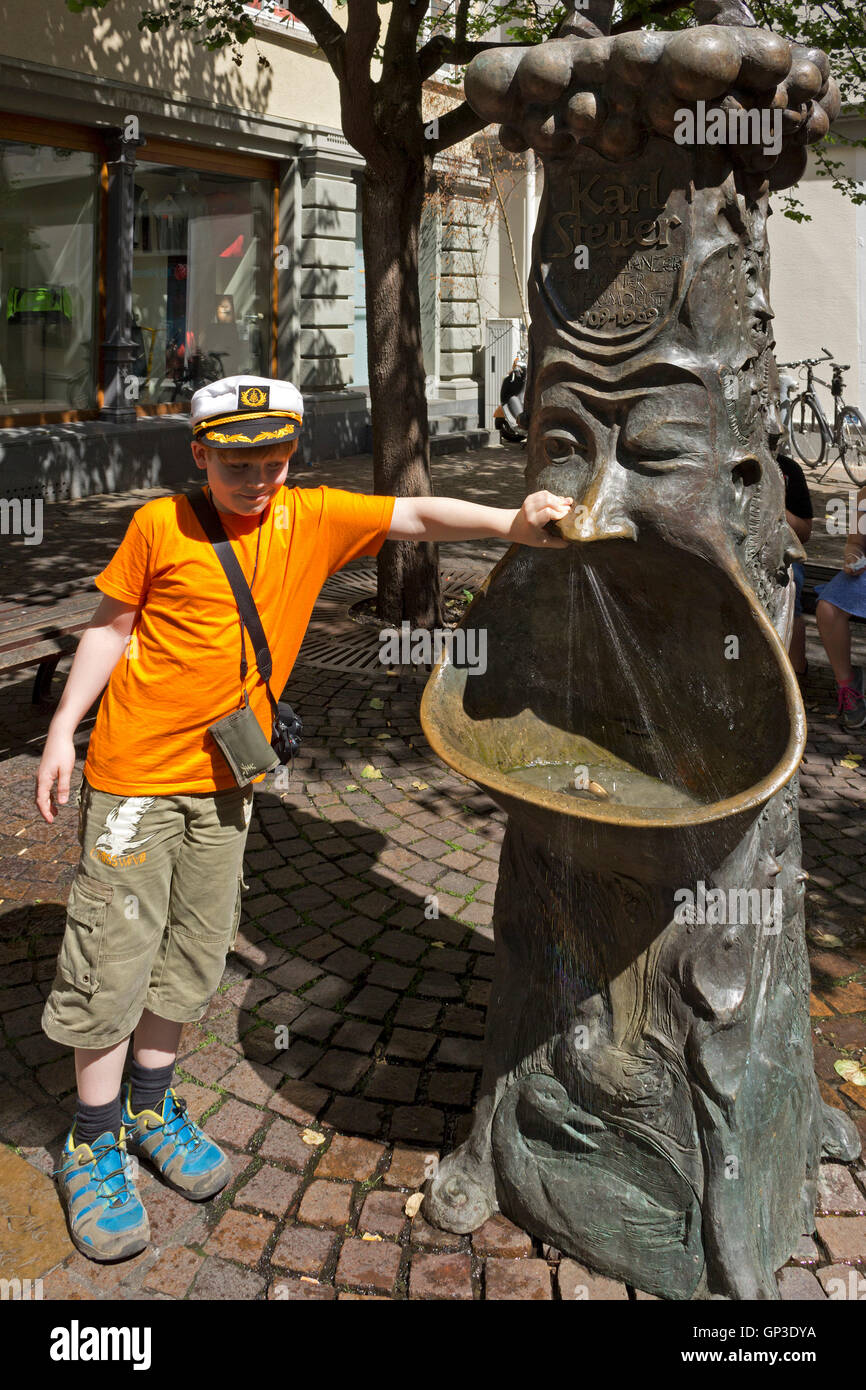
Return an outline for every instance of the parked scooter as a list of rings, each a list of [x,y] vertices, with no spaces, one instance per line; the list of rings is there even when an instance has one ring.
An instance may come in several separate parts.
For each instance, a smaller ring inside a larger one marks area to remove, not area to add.
[[[527,436],[527,429],[521,422],[524,410],[524,395],[527,371],[527,355],[525,349],[521,349],[515,358],[510,371],[503,380],[500,389],[500,404],[494,412],[494,423],[503,440],[520,444],[525,447]]]

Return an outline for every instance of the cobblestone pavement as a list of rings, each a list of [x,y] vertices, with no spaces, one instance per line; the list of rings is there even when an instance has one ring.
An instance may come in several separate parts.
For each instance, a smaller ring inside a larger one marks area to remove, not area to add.
[[[144,1174],[141,1187],[153,1228],[152,1248],[117,1266],[95,1266],[73,1250],[60,1227],[44,1240],[36,1213],[52,1207],[48,1178],[73,1111],[72,1057],[38,1030],[78,853],[72,806],[49,828],[32,805],[34,773],[49,715],[30,706],[28,672],[1,683],[5,732],[0,777],[3,812],[0,840],[0,1140],[29,1164],[17,1180],[30,1214],[6,1206],[0,1275],[41,1275],[46,1299],[530,1299],[647,1297],[563,1259],[499,1216],[470,1238],[449,1236],[404,1213],[436,1158],[464,1137],[477,1090],[492,959],[492,905],[504,817],[475,786],[456,776],[432,755],[419,727],[419,678],[355,675],[298,666],[287,693],[305,717],[305,748],[286,791],[268,781],[258,786],[246,861],[247,891],[241,932],[218,994],[200,1024],[185,1028],[177,1078],[192,1113],[233,1156],[233,1184],[211,1204],[193,1205]],[[850,1113],[866,1140],[866,1090],[836,1074],[835,1061],[862,1058],[866,1044],[866,845],[863,831],[865,738],[837,729],[830,674],[809,619],[809,746],[801,777],[804,860],[811,873],[808,895],[816,1066],[825,1099]],[[866,1276],[866,1165],[823,1165],[819,1221],[780,1276],[783,1299],[822,1299]],[[438,490],[511,505],[522,496],[520,451],[489,450],[434,462]],[[89,518],[93,549],[110,553],[140,496],[71,503],[52,544],[61,548],[69,516]],[[309,471],[309,481],[369,488],[368,460]],[[461,563],[482,559],[480,574],[503,548],[484,542],[448,548]],[[7,594],[25,582],[6,567]],[[78,734],[82,755],[92,720]]]

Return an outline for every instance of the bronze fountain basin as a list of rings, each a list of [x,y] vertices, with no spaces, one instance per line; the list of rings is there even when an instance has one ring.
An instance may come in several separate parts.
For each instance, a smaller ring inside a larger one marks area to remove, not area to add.
[[[421,701],[421,723],[433,750],[445,763],[483,788],[496,804],[591,871],[623,871],[646,883],[687,883],[710,852],[715,863],[732,851],[765,804],[797,771],[805,744],[805,718],[797,682],[777,632],[757,600],[737,575],[641,530],[641,543],[613,540],[549,550],[513,547],[491,571],[460,625],[486,630],[487,666],[483,674],[455,664],[447,650],[431,674]],[[618,768],[637,770],[683,793],[683,805],[624,804],[618,798],[534,785],[514,769],[586,767],[589,748],[601,784],[615,782]]]

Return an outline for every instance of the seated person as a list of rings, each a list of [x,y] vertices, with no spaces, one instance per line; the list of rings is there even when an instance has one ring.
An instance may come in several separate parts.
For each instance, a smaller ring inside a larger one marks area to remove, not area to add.
[[[785,505],[787,522],[804,546],[810,540],[813,523],[813,508],[803,469],[790,455],[785,452],[783,447],[777,456],[777,461],[782,472],[785,484]],[[806,655],[806,632],[802,606],[802,596],[805,579],[804,567],[802,561],[794,561],[792,569],[795,586],[795,616],[789,650],[789,656],[795,672],[801,681],[809,670]]]
[[[857,522],[846,540],[842,570],[826,585],[821,586],[816,612],[817,626],[836,679],[840,725],[849,731],[866,728],[866,699],[864,695],[864,667],[852,666],[850,614],[866,618],[866,565],[858,569],[857,565],[866,555],[866,536],[860,533],[857,523],[866,529],[866,486],[858,491]]]

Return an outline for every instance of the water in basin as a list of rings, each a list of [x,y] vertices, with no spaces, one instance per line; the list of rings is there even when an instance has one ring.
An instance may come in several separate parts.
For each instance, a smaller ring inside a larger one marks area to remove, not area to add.
[[[505,770],[507,776],[544,790],[564,794],[599,805],[612,804],[663,810],[677,810],[704,805],[704,801],[685,789],[643,772],[623,760],[587,741],[575,747],[574,759],[566,763],[534,761],[530,764]]]

